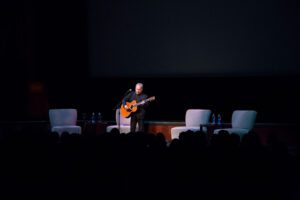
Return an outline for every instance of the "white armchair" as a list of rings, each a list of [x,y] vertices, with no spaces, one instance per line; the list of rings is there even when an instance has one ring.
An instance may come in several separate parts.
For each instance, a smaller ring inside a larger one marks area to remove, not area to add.
[[[51,130],[53,132],[58,132],[59,136],[60,135],[64,132],[72,133],[81,134],[81,127],[76,125],[77,121],[77,110],[75,109],[50,109],[49,111],[49,115]]]
[[[253,110],[235,110],[232,114],[231,124],[232,122],[232,128],[218,129],[216,129],[214,130],[214,134],[218,134],[220,130],[224,130],[228,131],[231,135],[233,133],[239,135],[241,138],[246,134],[252,129],[254,125],[256,120],[257,112]]]
[[[208,124],[209,122],[210,117],[211,113],[211,110],[203,109],[190,109],[186,111],[185,120],[185,126],[173,127],[171,130],[171,139],[179,138],[180,133],[190,130],[194,132],[199,131],[200,129],[200,124]],[[203,130],[205,132],[208,130],[204,127]]]
[[[129,133],[130,131],[130,121],[131,117],[127,118],[121,116],[120,113],[119,109],[117,109],[115,114],[116,122],[118,124],[114,125],[107,126],[106,131],[107,132],[109,133],[110,132],[115,128],[117,129],[121,128],[119,129],[120,133]],[[138,126],[137,125],[136,130],[138,130]],[[118,126],[120,125],[120,127]]]

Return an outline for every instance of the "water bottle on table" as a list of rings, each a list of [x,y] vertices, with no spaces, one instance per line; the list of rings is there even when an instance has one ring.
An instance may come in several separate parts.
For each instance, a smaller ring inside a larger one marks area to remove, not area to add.
[[[215,118],[215,114],[213,112],[212,117],[212,124],[214,125],[216,121]]]
[[[93,111],[91,118],[91,123],[94,124],[96,123],[96,117],[94,112]]]
[[[217,119],[217,124],[220,125],[221,125],[221,116],[222,115],[218,114]]]
[[[100,112],[97,114],[97,122],[102,122],[102,116]]]

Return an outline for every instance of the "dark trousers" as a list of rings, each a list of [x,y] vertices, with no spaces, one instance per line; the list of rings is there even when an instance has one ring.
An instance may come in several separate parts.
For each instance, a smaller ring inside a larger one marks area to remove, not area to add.
[[[144,118],[143,114],[139,113],[138,113],[136,114],[135,114],[131,116],[130,127],[130,131],[132,132],[136,132],[136,126],[138,123],[138,131],[140,132],[144,132]]]

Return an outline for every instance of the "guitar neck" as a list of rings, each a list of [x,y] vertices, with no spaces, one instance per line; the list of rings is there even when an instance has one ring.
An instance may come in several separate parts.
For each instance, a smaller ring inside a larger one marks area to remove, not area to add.
[[[142,104],[142,102],[137,102],[139,103],[134,104],[134,106],[138,106]],[[145,103],[151,100],[151,98],[147,98],[149,99],[144,100]]]
[[[140,103],[137,103],[133,106],[138,106],[142,104],[142,102],[138,102]],[[147,100],[144,101],[147,102]]]

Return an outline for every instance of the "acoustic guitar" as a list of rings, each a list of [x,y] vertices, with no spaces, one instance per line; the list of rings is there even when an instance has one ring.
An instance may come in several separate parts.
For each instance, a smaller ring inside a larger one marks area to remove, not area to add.
[[[122,103],[120,110],[120,113],[122,117],[128,118],[130,117],[132,113],[136,112],[138,110],[138,106],[143,104],[143,102],[146,103],[146,102],[155,100],[155,96],[153,96],[147,99],[137,103],[136,100],[134,100],[130,102],[126,102],[126,106],[127,105],[129,109],[126,109]]]

